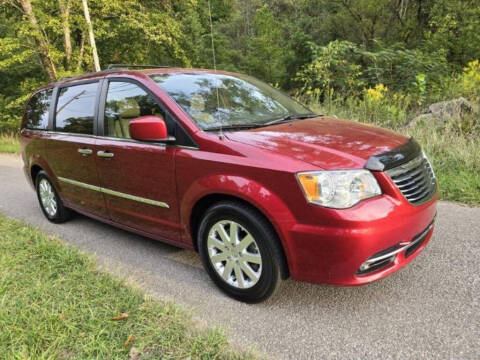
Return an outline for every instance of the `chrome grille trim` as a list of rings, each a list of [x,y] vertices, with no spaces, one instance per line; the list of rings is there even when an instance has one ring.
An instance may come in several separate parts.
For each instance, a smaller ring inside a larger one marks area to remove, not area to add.
[[[437,184],[433,169],[430,163],[423,153],[421,155],[406,163],[394,168],[387,170],[386,172],[409,203],[416,205],[420,205],[430,200],[436,192]]]

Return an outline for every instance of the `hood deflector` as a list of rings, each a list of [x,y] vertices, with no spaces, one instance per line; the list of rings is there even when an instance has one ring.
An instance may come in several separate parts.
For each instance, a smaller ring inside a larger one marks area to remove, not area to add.
[[[371,156],[365,165],[365,169],[373,171],[385,171],[389,169],[394,168],[403,164],[411,160],[420,155],[421,151],[421,146],[411,137],[408,142],[401,146],[392,150],[385,152],[381,154]]]

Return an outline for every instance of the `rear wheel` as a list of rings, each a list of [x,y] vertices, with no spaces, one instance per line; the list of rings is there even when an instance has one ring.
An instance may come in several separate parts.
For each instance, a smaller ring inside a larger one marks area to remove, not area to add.
[[[206,212],[199,227],[198,238],[199,251],[205,268],[210,276],[217,286],[230,296],[238,300],[251,303],[263,301],[272,295],[280,282],[279,250],[276,235],[263,217],[255,210],[241,203],[230,201],[225,201],[212,206]]]
[[[41,209],[47,219],[52,222],[56,223],[60,223],[64,222],[68,220],[72,217],[72,211],[64,206],[54,187],[53,186],[51,181],[48,176],[44,171],[40,171],[37,175],[35,182],[37,195]]]

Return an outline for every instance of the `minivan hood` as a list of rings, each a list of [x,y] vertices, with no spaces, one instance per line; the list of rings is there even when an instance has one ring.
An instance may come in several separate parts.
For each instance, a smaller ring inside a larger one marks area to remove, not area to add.
[[[408,138],[392,131],[373,126],[351,121],[329,117],[317,117],[309,119],[301,120],[255,129],[228,133],[227,137],[231,140],[265,149],[309,163],[324,169],[336,169],[363,168],[370,156],[386,152],[407,143]]]

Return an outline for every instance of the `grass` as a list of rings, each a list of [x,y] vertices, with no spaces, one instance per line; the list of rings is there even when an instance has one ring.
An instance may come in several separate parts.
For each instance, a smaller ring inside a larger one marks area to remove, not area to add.
[[[108,275],[97,271],[92,259],[39,230],[20,222],[8,219],[0,215],[0,357],[7,359],[209,359],[243,359],[250,355],[234,353],[223,334],[217,330],[199,329],[188,316],[173,304],[160,302],[147,297],[141,292],[128,286]],[[129,316],[122,320],[112,320],[113,317],[124,313]],[[130,345],[127,341],[132,335],[134,339]]]
[[[20,144],[18,139],[19,138],[12,135],[0,134],[0,153],[7,153],[18,154],[22,151],[21,150]]]
[[[412,136],[418,140],[431,160],[437,176],[439,184],[441,198],[445,200],[456,201],[477,206],[480,206],[480,138],[464,136],[452,129],[447,128],[440,132],[434,128],[426,126],[421,126],[411,129],[398,129]]]
[[[441,199],[460,202],[471,205],[480,206],[480,136],[463,133],[458,125],[454,123],[450,126],[439,127],[434,124],[420,123],[414,127],[405,126],[405,123],[391,121],[387,122],[370,121],[367,117],[372,114],[367,114],[360,108],[353,106],[337,106],[333,104],[326,106],[315,104],[310,107],[319,114],[335,115],[341,118],[345,118],[362,122],[368,122],[380,126],[387,127],[395,131],[412,136],[421,144],[432,163],[438,179]],[[410,118],[406,115],[405,119]]]

